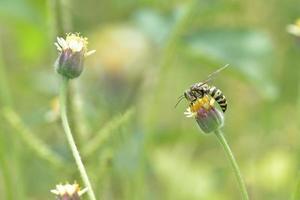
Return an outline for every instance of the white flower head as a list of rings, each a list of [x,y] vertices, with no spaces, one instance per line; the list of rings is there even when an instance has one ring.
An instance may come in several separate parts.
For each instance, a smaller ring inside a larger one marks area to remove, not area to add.
[[[78,184],[76,183],[72,184],[68,184],[68,183],[64,185],[60,184],[56,185],[56,189],[51,190],[51,194],[52,193],[58,196],[62,197],[66,195],[70,197],[74,196],[75,195],[81,196],[83,194],[87,191],[87,188],[81,190]]]
[[[95,50],[88,51],[87,48],[88,43],[88,39],[85,37],[80,36],[80,34],[79,33],[73,34],[75,33],[69,33],[68,35],[67,33],[66,39],[65,39],[61,37],[57,37],[57,42],[54,43],[57,48],[58,51],[61,52],[65,51],[68,49],[69,49],[73,52],[83,52],[83,53],[85,57],[95,53]]]
[[[184,115],[188,118],[195,117],[196,115],[196,113],[191,111],[191,109],[189,106],[184,113]]]

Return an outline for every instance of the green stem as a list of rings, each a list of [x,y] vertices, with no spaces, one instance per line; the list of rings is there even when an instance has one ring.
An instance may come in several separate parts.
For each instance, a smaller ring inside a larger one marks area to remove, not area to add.
[[[56,38],[57,32],[57,17],[58,17],[56,12],[57,6],[57,1],[55,0],[47,0],[47,17],[49,37],[50,41],[53,41],[54,38]]]
[[[11,163],[8,162],[7,156],[6,152],[7,150],[6,146],[8,143],[5,137],[4,138],[5,132],[4,130],[0,130],[0,153],[0,158],[1,174],[3,178],[4,195],[5,199],[9,200],[13,200],[13,194],[14,190],[12,186],[14,185],[12,179],[11,174],[12,174],[10,170]],[[2,128],[1,126],[0,128]]]
[[[13,189],[12,173],[10,173],[8,164],[5,152],[6,151],[5,146],[5,141],[7,137],[5,134],[4,128],[4,124],[0,126],[1,131],[0,136],[1,140],[0,153],[0,161],[1,165],[0,166],[2,171],[3,181],[4,179],[5,195],[6,199],[11,200],[13,199],[12,193]],[[11,105],[11,101],[10,94],[8,86],[6,70],[5,71],[4,62],[2,56],[2,49],[0,45],[0,102],[2,105],[9,106]]]
[[[249,198],[244,180],[243,181],[242,175],[240,171],[239,167],[231,150],[222,131],[220,130],[216,130],[215,133],[227,156],[231,164],[233,170],[237,179],[239,186],[240,189],[242,194],[243,200],[249,200]]]
[[[82,91],[80,87],[81,84],[79,79],[78,81],[73,84],[71,89],[72,89],[69,94],[70,100],[70,108],[69,112],[72,116],[73,121],[73,125],[71,122],[71,127],[72,127],[77,130],[74,133],[75,139],[76,137],[82,142],[78,144],[79,147],[86,142],[89,137],[89,128],[86,117],[85,115],[83,102],[84,102],[81,92]]]
[[[67,33],[71,31],[72,31],[72,24],[71,7],[71,1],[69,0],[60,0],[61,21],[62,21],[63,32]]]
[[[294,189],[294,192],[292,193],[291,200],[299,200],[300,198],[300,173],[297,178],[296,185]]]
[[[82,161],[78,150],[75,143],[70,127],[68,121],[66,109],[66,100],[68,84],[69,79],[64,77],[61,85],[60,98],[60,109],[63,127],[69,144],[73,155],[80,173],[82,178],[85,185],[88,189],[88,194],[90,199],[92,200],[96,200],[96,198],[94,192],[92,188],[85,168]]]
[[[73,135],[77,142],[78,141],[77,145],[81,148],[81,143],[84,143],[88,137],[89,129],[88,125],[84,111],[83,100],[81,95],[79,85],[81,84],[75,83],[71,85],[70,84],[70,89],[68,95],[69,105],[68,113],[70,126],[73,130]],[[66,34],[64,33],[69,33],[73,31],[72,14],[71,12],[72,8],[72,1],[70,0],[59,0],[60,14],[60,21],[62,29],[60,32]]]

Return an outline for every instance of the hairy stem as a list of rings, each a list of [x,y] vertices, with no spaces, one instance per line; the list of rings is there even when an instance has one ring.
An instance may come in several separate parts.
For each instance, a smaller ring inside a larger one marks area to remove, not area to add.
[[[215,133],[227,156],[231,164],[232,168],[234,172],[240,189],[243,199],[244,200],[249,200],[249,198],[244,180],[243,181],[242,175],[240,171],[239,167],[232,152],[222,131],[220,130],[216,130]]]
[[[61,85],[60,98],[60,109],[63,127],[65,131],[66,136],[72,152],[73,156],[75,160],[81,176],[85,185],[88,189],[88,194],[90,199],[92,200],[96,200],[96,198],[93,189],[92,189],[90,181],[85,168],[82,161],[78,150],[75,143],[70,127],[68,121],[66,109],[66,100],[68,84],[68,78],[63,77],[63,80]]]

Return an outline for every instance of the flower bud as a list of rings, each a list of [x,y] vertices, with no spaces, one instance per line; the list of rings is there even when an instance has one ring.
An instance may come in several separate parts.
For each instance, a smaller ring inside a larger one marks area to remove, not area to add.
[[[56,185],[56,189],[51,190],[51,192],[55,194],[57,200],[79,200],[81,199],[81,195],[85,193],[87,190],[88,189],[80,190],[80,189],[79,185],[75,183],[76,184],[66,184],[64,185],[60,184]]]
[[[188,107],[186,112],[184,114],[188,117],[194,117],[196,120],[199,126],[204,133],[209,133],[214,131],[222,127],[224,123],[224,118],[223,113],[214,107],[214,104],[215,100],[209,96],[205,95],[203,98],[199,98]]]
[[[57,41],[55,44],[60,54],[55,63],[55,68],[58,73],[70,79],[72,79],[78,77],[82,72],[83,71],[84,59],[88,56],[95,52],[95,50],[89,51],[87,51],[87,46],[88,42],[87,38],[83,38],[78,34],[67,34],[66,39],[58,37],[57,36]]]

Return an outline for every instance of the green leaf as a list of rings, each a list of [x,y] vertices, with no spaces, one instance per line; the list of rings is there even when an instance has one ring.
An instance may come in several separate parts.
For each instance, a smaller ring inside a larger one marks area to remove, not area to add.
[[[143,9],[145,10],[140,10],[133,14],[133,21],[136,26],[151,39],[156,43],[158,44],[163,43],[166,39],[170,31],[173,24],[173,21],[172,17],[168,17],[164,16],[157,12],[153,10],[147,9]]]

